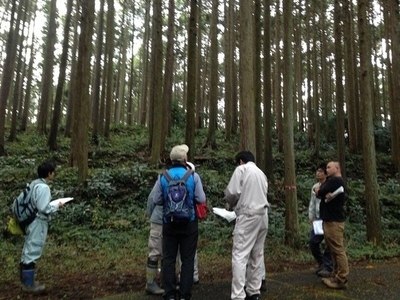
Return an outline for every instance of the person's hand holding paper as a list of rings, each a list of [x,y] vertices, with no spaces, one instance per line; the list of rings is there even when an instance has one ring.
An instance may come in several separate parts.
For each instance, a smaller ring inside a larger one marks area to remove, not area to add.
[[[344,190],[343,186],[340,186],[338,189],[331,193],[328,193],[326,196],[325,202],[328,202],[335,198],[336,196],[344,192]]]
[[[233,211],[229,211],[224,208],[219,208],[215,207],[212,209],[214,214],[218,215],[224,218],[229,222],[230,222],[236,219],[236,213]]]

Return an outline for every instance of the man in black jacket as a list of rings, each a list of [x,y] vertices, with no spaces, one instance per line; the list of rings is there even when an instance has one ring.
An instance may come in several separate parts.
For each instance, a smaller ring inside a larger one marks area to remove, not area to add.
[[[330,248],[334,266],[334,270],[331,278],[323,278],[322,280],[329,288],[338,289],[344,289],[347,285],[347,277],[349,273],[348,261],[344,245],[344,225],[345,219],[344,210],[345,196],[344,191],[338,194],[334,192],[341,188],[345,189],[345,183],[342,177],[339,162],[333,161],[328,163],[326,171],[328,178],[324,184],[315,188],[316,195],[321,198],[320,211],[320,215],[323,221],[323,227],[326,244]]]

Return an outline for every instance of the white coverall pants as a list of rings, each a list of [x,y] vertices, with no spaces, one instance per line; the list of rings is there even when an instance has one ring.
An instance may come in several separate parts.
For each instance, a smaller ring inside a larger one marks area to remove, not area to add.
[[[47,237],[48,227],[48,221],[44,220],[37,216],[34,221],[26,228],[26,235],[24,245],[22,251],[21,258],[21,262],[26,265],[32,263],[36,264],[37,260],[41,257],[44,245]]]
[[[256,294],[260,294],[261,281],[265,271],[262,265],[264,264],[264,244],[268,228],[268,209],[266,209],[264,215],[239,215],[236,220],[235,228],[233,232],[232,265],[232,275],[231,300],[242,300],[246,298],[246,293],[250,296]],[[246,283],[246,291],[243,289]]]

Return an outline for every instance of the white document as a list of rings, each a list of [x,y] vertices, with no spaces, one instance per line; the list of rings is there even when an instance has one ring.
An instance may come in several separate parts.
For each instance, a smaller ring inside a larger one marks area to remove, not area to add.
[[[344,192],[344,189],[342,185],[341,187],[340,187],[332,193],[332,199],[336,197],[338,195]]]
[[[314,233],[317,235],[322,235],[324,234],[323,229],[322,220],[315,220],[313,221],[313,225]]]
[[[75,198],[69,197],[65,198],[61,198],[54,200],[50,202],[50,205],[54,206],[58,206],[60,202],[61,203],[63,203],[64,204],[74,199]]]
[[[229,222],[230,222],[236,219],[236,215],[234,211],[229,211],[224,208],[219,208],[215,207],[212,209],[214,214],[218,215],[224,218]]]

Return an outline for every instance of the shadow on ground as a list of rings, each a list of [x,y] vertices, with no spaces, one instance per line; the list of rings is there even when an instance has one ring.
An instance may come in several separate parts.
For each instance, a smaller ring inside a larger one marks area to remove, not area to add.
[[[380,264],[365,264],[361,266],[352,266],[350,269],[349,284],[347,290],[334,290],[326,288],[319,278],[310,269],[267,274],[267,291],[262,294],[260,299],[316,299],[320,300],[341,299],[363,299],[373,300],[378,299],[393,300],[400,299],[400,262],[391,262]],[[198,285],[194,286],[192,300],[208,299],[213,300],[226,300],[230,299],[230,282],[226,281],[217,281],[215,282],[202,282]],[[103,298],[98,298],[98,300],[144,300],[161,299],[161,296],[148,295],[142,291],[110,296]]]

